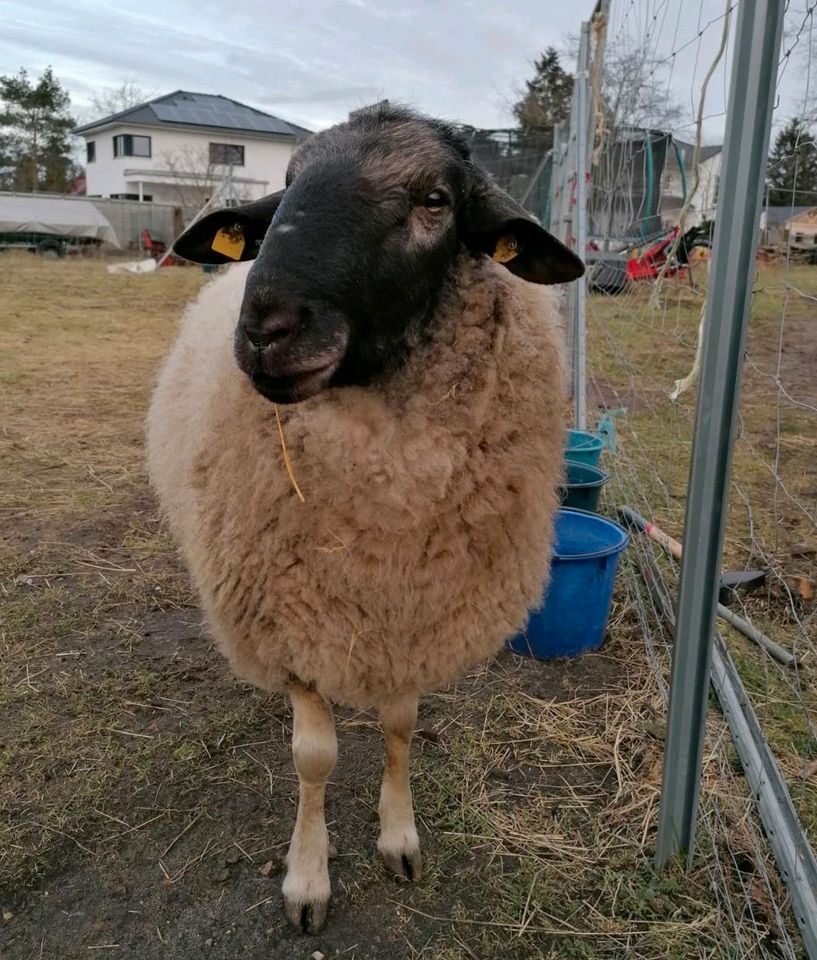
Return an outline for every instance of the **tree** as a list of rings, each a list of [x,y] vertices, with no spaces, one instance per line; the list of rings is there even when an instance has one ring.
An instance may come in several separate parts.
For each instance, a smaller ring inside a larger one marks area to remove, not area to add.
[[[625,127],[648,128],[670,131],[680,123],[684,112],[678,101],[669,93],[664,64],[651,55],[647,41],[642,46],[625,52],[614,49],[605,50],[601,95],[607,129],[621,129]]]
[[[573,85],[573,77],[561,67],[559,55],[555,48],[549,46],[542,55],[534,61],[535,74],[533,78],[525,82],[526,91],[512,109],[517,122],[524,133],[546,133],[552,138],[554,124],[564,121],[569,116]]]
[[[68,189],[75,173],[67,135],[75,122],[69,112],[70,98],[48,66],[36,84],[30,80],[26,70],[21,68],[18,74],[0,76],[0,161],[0,176],[5,186],[24,191],[46,190],[64,192]]]
[[[801,0],[800,4],[790,10],[784,24],[783,48],[788,51],[794,50],[805,74],[809,75],[810,67],[817,59],[817,19],[812,0]],[[805,85],[804,95],[801,100],[799,92],[796,108],[808,124],[817,124],[817,93],[813,83]]]
[[[118,86],[101,88],[96,94],[92,96],[90,105],[77,109],[77,125],[82,126],[92,123],[105,117],[131,109],[147,102],[156,95],[139,87],[134,80],[126,78]]]
[[[11,189],[13,185],[15,169],[15,157],[12,145],[9,137],[4,132],[0,132],[0,189]]]
[[[93,113],[93,119],[97,119],[124,111],[140,105],[150,100],[153,95],[139,87],[133,79],[125,78],[119,86],[104,88],[91,98],[91,109]]]
[[[655,183],[651,196],[643,176],[647,155],[644,144],[654,145],[664,139],[646,131],[671,132],[680,122],[684,111],[670,93],[663,64],[654,57],[647,37],[633,48],[622,49],[613,44],[606,48],[598,89],[591,83],[591,119],[595,149],[591,215],[595,230],[605,236],[605,245],[613,235],[629,235],[636,224],[642,230],[651,228],[650,219],[655,217]],[[578,38],[573,42],[578,50]]]
[[[817,206],[817,143],[803,120],[792,117],[777,134],[769,159],[767,179],[769,191],[769,203],[773,206]]]

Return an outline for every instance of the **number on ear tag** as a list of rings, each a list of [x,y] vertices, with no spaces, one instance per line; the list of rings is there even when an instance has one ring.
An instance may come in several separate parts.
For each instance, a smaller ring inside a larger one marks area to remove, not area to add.
[[[229,228],[222,228],[217,231],[211,244],[211,249],[216,252],[236,261],[240,260],[242,254],[245,246],[245,241],[242,228],[239,224]]]
[[[501,236],[497,241],[493,257],[494,260],[501,263],[505,263],[514,259],[519,254],[519,247],[516,238],[512,236]]]

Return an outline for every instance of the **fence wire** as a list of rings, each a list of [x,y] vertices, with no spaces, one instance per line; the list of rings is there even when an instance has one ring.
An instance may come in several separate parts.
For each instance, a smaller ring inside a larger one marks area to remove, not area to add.
[[[547,223],[550,218],[551,173],[552,161],[550,154],[552,139],[548,132],[527,132],[516,129],[481,129],[470,127],[460,127],[461,131],[467,138],[472,155],[479,165],[489,173],[493,180],[539,219]]]
[[[681,540],[695,411],[696,357],[700,324],[708,290],[708,264],[719,182],[720,144],[731,54],[729,42],[736,2],[666,0],[612,0],[605,25],[604,67],[592,92],[604,106],[603,124],[597,125],[589,204],[588,407],[591,424],[606,411],[619,408],[617,452],[606,460],[613,478],[604,496],[608,515],[625,504]],[[796,171],[789,202],[777,209],[767,201],[744,368],[723,564],[724,570],[765,570],[767,578],[752,592],[728,592],[728,606],[796,657],[788,667],[719,619],[718,625],[786,781],[807,838],[817,846],[817,252],[817,213],[798,213]],[[725,956],[794,958],[804,955],[783,882],[773,861],[723,719],[710,710],[697,857],[710,879]],[[625,606],[639,626],[660,694],[666,702],[672,641],[671,600],[677,589],[678,565],[645,536],[634,534],[621,579]],[[814,116],[815,3],[789,5],[780,79],[797,68],[803,81],[795,95],[780,80],[774,134],[791,116],[802,118],[805,132]]]

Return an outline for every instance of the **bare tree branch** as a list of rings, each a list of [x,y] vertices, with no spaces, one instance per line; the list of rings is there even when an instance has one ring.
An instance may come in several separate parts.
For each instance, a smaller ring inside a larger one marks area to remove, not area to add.
[[[132,78],[125,78],[118,86],[103,88],[99,93],[92,97],[91,106],[96,118],[115,114],[143,104],[153,98],[156,94],[142,89]]]

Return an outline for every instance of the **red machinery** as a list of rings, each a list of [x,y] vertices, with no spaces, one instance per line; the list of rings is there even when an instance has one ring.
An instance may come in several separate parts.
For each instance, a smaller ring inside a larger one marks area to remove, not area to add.
[[[679,237],[680,230],[677,226],[640,253],[627,261],[627,276],[630,281],[656,278],[663,269],[664,276],[675,276],[689,269],[690,254],[695,247],[711,248],[710,232],[704,228],[694,227]],[[671,256],[671,261],[667,265],[667,260]]]
[[[159,259],[166,251],[166,246],[164,242],[152,238],[149,230],[146,227],[141,234],[141,244],[145,252],[155,259]]]

